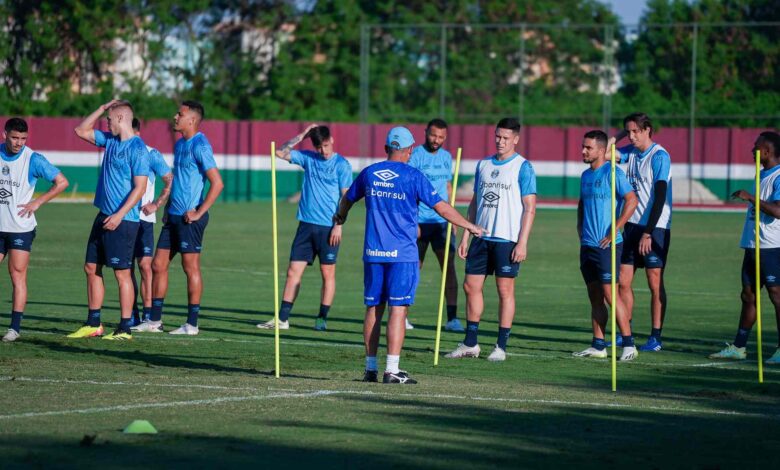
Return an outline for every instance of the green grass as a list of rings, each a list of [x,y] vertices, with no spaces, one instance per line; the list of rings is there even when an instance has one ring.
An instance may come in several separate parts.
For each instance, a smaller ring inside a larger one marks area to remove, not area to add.
[[[619,364],[619,392],[611,393],[609,361],[572,359],[571,352],[586,347],[590,340],[589,306],[579,271],[574,211],[539,210],[527,260],[517,281],[518,311],[506,363],[493,364],[481,359],[432,362],[440,274],[432,259],[425,267],[411,317],[417,328],[408,335],[400,365],[421,382],[416,387],[358,383],[362,373],[362,205],[358,206],[346,226],[339,260],[337,297],[325,333],[312,330],[318,306],[320,282],[317,266],[307,270],[289,331],[282,331],[282,379],[273,378],[273,331],[259,331],[254,324],[271,318],[273,310],[272,251],[269,203],[221,205],[213,209],[203,259],[205,289],[199,337],[189,338],[136,334],[130,343],[67,339],[62,336],[80,325],[87,311],[82,257],[94,209],[86,205],[46,205],[39,213],[40,226],[29,273],[29,302],[19,342],[0,345],[0,467],[245,467],[252,465],[328,468],[394,467],[461,468],[518,468],[554,466],[644,468],[717,468],[755,466],[778,467],[780,439],[780,369],[765,368],[765,383],[758,385],[754,334],[749,345],[749,362],[714,364],[705,357],[732,339],[738,316],[741,253],[737,246],[744,215],[676,213],[667,281],[669,299],[664,352],[641,355],[635,363]],[[184,277],[177,263],[172,268],[165,321],[168,330],[184,321],[186,306]],[[488,351],[496,338],[496,297],[491,278],[486,286],[486,311],[481,328],[481,343]],[[294,205],[280,204],[280,255],[282,275],[296,225]],[[649,331],[648,292],[639,281],[634,322],[641,344]],[[106,270],[107,297],[103,318],[110,328],[118,321],[116,284]],[[134,419],[149,419],[161,433],[153,436],[124,435],[121,430]],[[765,356],[772,353],[777,338],[769,301],[764,300]],[[462,335],[444,332],[441,350],[451,350]],[[0,288],[11,294],[7,276],[3,276]]]

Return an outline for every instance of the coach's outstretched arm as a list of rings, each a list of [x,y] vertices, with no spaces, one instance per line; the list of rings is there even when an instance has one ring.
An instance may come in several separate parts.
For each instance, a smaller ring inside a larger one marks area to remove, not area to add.
[[[283,144],[281,147],[276,150],[276,156],[281,159],[288,161],[290,161],[291,157],[291,152],[292,148],[306,138],[307,134],[313,129],[319,125],[317,124],[311,124],[302,132]]]
[[[487,234],[487,230],[472,223],[461,215],[459,212],[445,201],[441,201],[432,207],[441,216],[454,225],[464,228],[469,233],[478,237]],[[464,238],[468,235],[464,234]]]
[[[184,221],[187,223],[192,223],[200,219],[206,213],[216,200],[224,188],[224,184],[221,175],[216,167],[206,170],[206,177],[209,182],[209,189],[201,205],[196,209],[189,210],[184,216]]]
[[[73,131],[82,139],[92,144],[95,144],[94,129],[95,124],[106,111],[112,106],[120,102],[120,100],[114,99],[100,106],[92,113],[83,120]]]
[[[463,238],[462,236],[461,242],[458,247],[458,256],[465,261],[468,250],[468,245],[470,237],[469,231],[464,231]],[[472,198],[468,207],[467,212],[467,219],[472,222],[476,220],[476,192],[472,197]]]
[[[340,199],[338,208],[336,213],[333,217],[333,221],[335,225],[339,226],[343,225],[346,221],[347,216],[349,211],[354,203],[344,194]]]
[[[774,201],[760,200],[760,211],[774,218],[780,218],[780,201]],[[755,205],[755,196],[746,191],[741,189],[732,194],[731,197],[735,199],[740,199]]]

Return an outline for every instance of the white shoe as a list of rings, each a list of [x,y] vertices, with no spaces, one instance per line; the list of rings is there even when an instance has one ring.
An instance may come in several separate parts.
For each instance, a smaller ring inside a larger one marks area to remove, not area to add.
[[[478,344],[472,347],[467,346],[462,343],[459,343],[456,349],[449,353],[444,356],[447,358],[458,358],[471,357],[478,358],[480,353],[480,348]]]
[[[264,329],[275,329],[275,323],[274,319],[272,319],[264,323],[256,324],[257,328]],[[289,320],[285,321],[279,320],[279,330],[286,330],[290,328],[289,324]]]
[[[405,329],[408,330],[413,330],[414,328],[414,327],[407,318],[406,320],[405,318]]]
[[[620,361],[632,361],[638,357],[638,352],[636,347],[632,346],[623,347],[623,351],[620,358]]]
[[[2,341],[5,342],[12,342],[19,338],[20,334],[19,332],[12,328],[9,328],[6,334],[2,337]]]
[[[174,335],[198,335],[199,331],[199,328],[186,323],[180,327],[176,329],[169,332],[169,334]]]
[[[573,356],[578,357],[606,358],[608,357],[608,354],[606,348],[602,350],[597,349],[592,347],[590,347],[582,351],[572,353]]]
[[[445,327],[446,332],[447,331],[458,332],[465,332],[465,330],[460,321],[456,318],[446,322]]]
[[[493,362],[500,362],[506,360],[506,351],[496,345],[491,353],[486,360]]]
[[[164,332],[163,328],[162,321],[147,321],[131,327],[131,331],[136,332],[143,332],[160,333]]]

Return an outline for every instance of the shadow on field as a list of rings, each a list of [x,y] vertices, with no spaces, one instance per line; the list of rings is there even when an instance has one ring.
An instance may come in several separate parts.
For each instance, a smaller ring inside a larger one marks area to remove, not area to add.
[[[440,403],[424,397],[339,396],[326,405],[340,410],[339,414],[321,413],[316,401],[308,401],[303,410],[281,418],[286,413],[248,414],[238,422],[222,421],[209,434],[167,432],[164,423],[157,422],[160,434],[153,436],[128,436],[114,430],[100,431],[90,439],[79,434],[70,439],[25,435],[7,436],[0,444],[5,462],[25,467],[70,468],[103,468],[116,465],[140,468],[305,468],[545,468],[568,465],[578,468],[779,468],[777,423],[757,416],[719,416],[704,414],[678,414],[627,409],[564,406],[517,403]],[[207,408],[193,410],[204,422],[217,416]],[[219,435],[228,432],[252,438]]]

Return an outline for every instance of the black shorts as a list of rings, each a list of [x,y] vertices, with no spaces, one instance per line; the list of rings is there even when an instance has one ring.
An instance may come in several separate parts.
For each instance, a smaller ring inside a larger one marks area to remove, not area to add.
[[[34,228],[32,231],[15,233],[11,232],[0,232],[0,254],[5,255],[10,250],[17,250],[31,252],[32,244],[36,235],[36,231]]]
[[[103,223],[109,216],[100,212],[94,220],[88,241],[85,259],[85,263],[91,263],[108,266],[114,269],[128,269],[132,267],[133,257],[133,250],[140,222],[135,222],[124,220],[112,232],[103,228]]]
[[[623,232],[624,246],[621,258],[619,263],[631,265],[637,268],[664,268],[666,264],[670,243],[670,229],[656,228],[652,231],[651,236],[652,240],[650,253],[643,256],[639,254],[639,245],[641,238],[644,233],[645,227],[630,223],[627,223]]]
[[[332,227],[313,224],[300,221],[291,249],[290,261],[304,261],[310,266],[313,262],[315,257],[319,257],[320,265],[329,265],[336,264],[339,249],[339,245],[333,246],[329,245],[329,238]]]
[[[604,249],[599,247],[585,246],[581,246],[580,251],[580,268],[584,281],[588,284],[595,282],[599,282],[603,284],[611,284],[612,277],[611,268],[611,246]],[[615,281],[619,282],[620,262],[623,245],[624,244],[620,243],[616,245],[616,262]]]
[[[419,224],[420,236],[417,240],[418,252],[420,261],[424,261],[429,244],[435,253],[443,250],[446,244],[447,230],[449,223],[444,223],[423,223]],[[451,257],[455,251],[455,236],[451,234],[450,243]]]
[[[761,275],[761,286],[774,287],[780,285],[780,248],[769,248],[767,249],[760,249]],[[741,278],[743,286],[749,285],[755,289],[755,249],[744,249]]]
[[[139,223],[139,229],[136,238],[134,250],[134,254],[135,258],[152,257],[154,253],[154,223],[141,220]]]
[[[516,244],[515,242],[501,242],[485,240],[481,238],[474,238],[469,247],[466,262],[465,274],[480,275],[488,275],[495,274],[496,277],[502,277],[513,278],[517,277],[521,263],[515,263],[511,261],[511,256]]]
[[[198,220],[192,223],[186,223],[183,216],[167,214],[167,220],[161,230],[157,245],[157,249],[163,249],[170,250],[172,254],[179,253],[187,254],[192,253],[201,253],[204,234],[209,220],[208,212]]]

